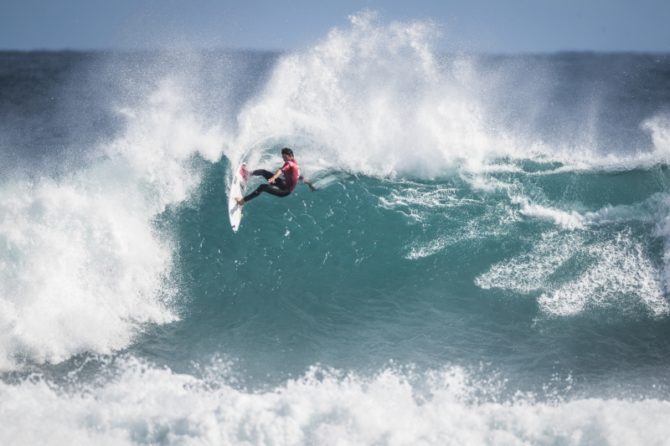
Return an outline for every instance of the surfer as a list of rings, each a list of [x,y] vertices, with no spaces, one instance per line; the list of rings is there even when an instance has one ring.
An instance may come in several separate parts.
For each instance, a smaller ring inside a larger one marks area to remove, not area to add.
[[[298,164],[294,157],[293,151],[286,147],[281,150],[281,154],[285,164],[274,173],[263,169],[254,170],[250,175],[259,176],[263,176],[268,182],[268,184],[262,184],[252,192],[244,197],[237,197],[235,200],[240,206],[255,198],[263,192],[280,197],[284,197],[288,195],[293,191],[299,180],[301,180],[313,191],[317,190],[312,183],[303,178],[300,174],[300,169]]]

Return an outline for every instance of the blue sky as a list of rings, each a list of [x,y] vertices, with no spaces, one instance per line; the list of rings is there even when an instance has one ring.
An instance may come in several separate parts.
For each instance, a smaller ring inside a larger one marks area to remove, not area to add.
[[[347,26],[347,16],[366,9],[377,11],[382,22],[399,20],[428,19],[438,24],[442,32],[440,46],[451,51],[500,52],[548,52],[569,50],[670,52],[670,0],[490,0],[418,0],[396,1],[366,0],[311,1],[303,0],[72,0],[0,0],[0,49],[97,49],[101,48],[196,47],[271,49],[298,49],[323,39],[330,28]]]

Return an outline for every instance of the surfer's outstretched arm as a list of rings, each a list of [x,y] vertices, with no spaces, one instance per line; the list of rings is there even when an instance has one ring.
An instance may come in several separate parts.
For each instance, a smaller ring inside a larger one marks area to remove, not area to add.
[[[312,192],[316,191],[317,189],[313,184],[312,182],[306,179],[302,176],[300,176],[300,180],[309,187]]]

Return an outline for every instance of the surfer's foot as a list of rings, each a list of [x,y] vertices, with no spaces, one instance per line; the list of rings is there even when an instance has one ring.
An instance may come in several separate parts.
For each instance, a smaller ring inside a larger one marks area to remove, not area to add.
[[[235,199],[238,205],[242,206],[244,203],[244,198],[240,197],[239,197],[235,198]]]

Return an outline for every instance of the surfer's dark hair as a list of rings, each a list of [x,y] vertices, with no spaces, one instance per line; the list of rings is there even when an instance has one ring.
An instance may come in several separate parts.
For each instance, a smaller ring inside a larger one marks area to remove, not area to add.
[[[293,153],[292,149],[288,148],[289,147],[285,147],[281,149],[281,154],[284,155],[294,156]]]

